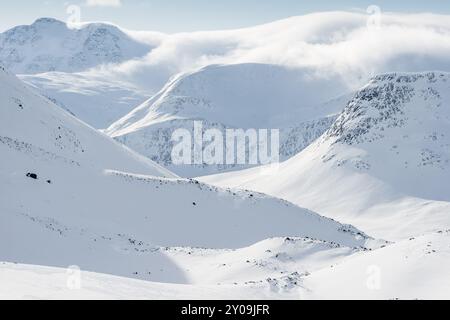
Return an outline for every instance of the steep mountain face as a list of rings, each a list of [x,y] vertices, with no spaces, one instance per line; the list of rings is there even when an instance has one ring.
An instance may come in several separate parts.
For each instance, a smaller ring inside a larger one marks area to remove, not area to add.
[[[347,165],[343,161],[352,161],[349,165],[363,172],[368,169],[373,175],[405,193],[424,198],[435,200],[450,201],[450,193],[445,191],[450,171],[450,78],[448,73],[431,72],[420,74],[388,74],[374,78],[371,84],[357,94],[324,137],[324,143],[331,142],[332,146],[324,159],[332,158],[341,145],[351,148],[363,149],[368,153],[350,158],[338,159],[340,165]]]
[[[232,191],[209,186],[193,180],[179,180],[171,173],[86,125],[33,91],[1,67],[0,72],[0,199],[0,260],[20,263],[61,267],[76,265],[86,270],[140,279],[176,283],[192,283],[181,263],[177,263],[169,257],[170,246],[195,247],[223,249],[233,249],[245,247],[268,238],[288,236],[316,239],[328,243],[325,247],[342,246],[347,248],[347,254],[374,247],[381,244],[351,226],[345,225],[293,205],[285,201],[248,191]]]
[[[132,38],[115,26],[99,23],[88,24],[78,28],[70,28],[63,22],[49,18],[42,18],[27,26],[19,26],[0,34],[0,61],[11,71],[17,74],[32,74],[53,71],[60,71],[71,72],[82,71],[95,66],[111,63],[119,63],[133,58],[142,57],[150,51],[151,47]]]
[[[239,186],[261,191],[284,198],[325,215],[353,224],[371,233],[391,240],[450,226],[450,195],[448,191],[450,178],[450,74],[441,72],[412,74],[405,73],[387,74],[376,77],[355,95],[333,125],[321,138],[298,155],[282,164],[273,176],[262,176],[255,170],[207,178],[203,180],[225,186]]]
[[[107,134],[153,160],[166,166],[178,174],[184,176],[203,175],[220,171],[241,169],[249,166],[232,165],[210,166],[174,166],[170,157],[173,146],[171,135],[176,129],[183,128],[193,132],[193,121],[202,121],[204,130],[215,128],[225,132],[226,128],[237,129],[280,129],[280,156],[284,160],[298,153],[325,132],[336,118],[335,114],[340,111],[342,98],[331,100],[345,90],[338,86],[333,86],[331,81],[324,81],[305,71],[272,65],[260,64],[239,64],[237,65],[219,65],[209,66],[194,72],[180,75],[173,79],[157,94],[106,130]]]

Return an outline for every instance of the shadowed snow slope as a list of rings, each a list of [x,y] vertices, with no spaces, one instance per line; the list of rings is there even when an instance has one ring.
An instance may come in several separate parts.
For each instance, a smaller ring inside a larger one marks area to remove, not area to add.
[[[271,173],[267,170],[253,169],[246,171],[204,178],[205,181],[223,186],[243,187],[260,191],[283,198],[327,216],[356,225],[367,232],[389,240],[407,237],[450,226],[450,195],[449,191],[450,170],[450,74],[441,72],[411,74],[402,73],[377,76],[354,96],[332,127],[316,142],[293,158],[283,163]]]
[[[288,236],[309,237],[353,248],[376,245],[371,239],[351,226],[346,226],[281,200],[250,192],[222,190],[190,180],[176,180],[174,175],[146,159],[137,155],[87,126],[33,91],[4,69],[0,69],[0,150],[2,157],[0,164],[0,259],[6,261],[64,267],[75,264],[86,270],[157,281],[187,283],[186,275],[159,247],[182,246],[217,248],[241,248],[268,238]]]
[[[107,129],[106,133],[133,149],[183,176],[202,175],[228,169],[236,170],[245,166],[173,166],[171,160],[172,145],[171,136],[176,129],[183,128],[193,131],[193,120],[203,121],[204,129],[216,128],[225,134],[226,128],[251,129],[280,129],[281,158],[285,160],[299,152],[324,133],[335,119],[335,115],[342,110],[343,103],[338,103],[342,99],[334,99],[346,90],[344,86],[335,83],[341,83],[315,75],[309,70],[264,64],[238,64],[236,65],[215,65],[206,67],[194,72],[179,75],[167,83],[160,92]]]

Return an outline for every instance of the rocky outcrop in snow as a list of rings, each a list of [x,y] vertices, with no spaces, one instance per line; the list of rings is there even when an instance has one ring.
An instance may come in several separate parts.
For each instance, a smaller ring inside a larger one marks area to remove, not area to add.
[[[404,169],[412,167],[420,171],[424,168],[431,167],[442,170],[450,170],[450,131],[447,124],[450,118],[450,114],[448,106],[448,92],[450,85],[450,77],[448,73],[434,72],[415,74],[388,74],[377,76],[352,99],[337,120],[327,132],[324,137],[325,141],[331,141],[335,144],[344,144],[357,147],[362,146],[378,145],[395,162],[403,164]],[[370,167],[370,157],[366,157],[366,168]]]

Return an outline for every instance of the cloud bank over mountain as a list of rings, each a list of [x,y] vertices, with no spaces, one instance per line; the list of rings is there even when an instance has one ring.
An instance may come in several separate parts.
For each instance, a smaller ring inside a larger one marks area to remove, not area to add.
[[[104,66],[94,71],[140,84],[148,90],[156,91],[174,74],[211,64],[248,63],[267,63],[315,70],[315,76],[325,79],[339,75],[350,89],[355,89],[364,84],[373,75],[385,72],[400,71],[420,71],[437,70],[450,71],[450,19],[447,15],[383,13],[379,16],[362,13],[340,12],[323,12],[285,19],[268,24],[245,29],[157,35],[153,32],[129,32],[141,40],[155,43],[157,37],[159,43],[145,58],[128,61],[118,66]]]

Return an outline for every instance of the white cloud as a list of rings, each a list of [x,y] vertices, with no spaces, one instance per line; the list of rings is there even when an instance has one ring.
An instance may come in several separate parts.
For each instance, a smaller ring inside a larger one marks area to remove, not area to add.
[[[86,0],[86,5],[89,6],[94,6],[111,7],[119,7],[122,5],[121,0]]]
[[[381,28],[367,28],[368,15],[363,13],[337,12],[327,12],[295,17],[260,26],[238,30],[184,33],[160,36],[156,42],[154,33],[148,33],[148,41],[155,45],[155,49],[143,59],[132,61],[113,67],[103,67],[100,72],[107,76],[130,81],[142,86],[150,93],[155,93],[173,74],[210,64],[225,63],[223,64],[252,62],[277,64],[297,68],[314,70],[316,75],[330,78],[341,77],[349,89],[355,89],[363,84],[374,74],[393,71],[416,71],[435,70],[450,71],[450,17],[446,15],[422,14],[384,14],[381,18]],[[146,38],[145,32],[138,32],[140,40]]]

